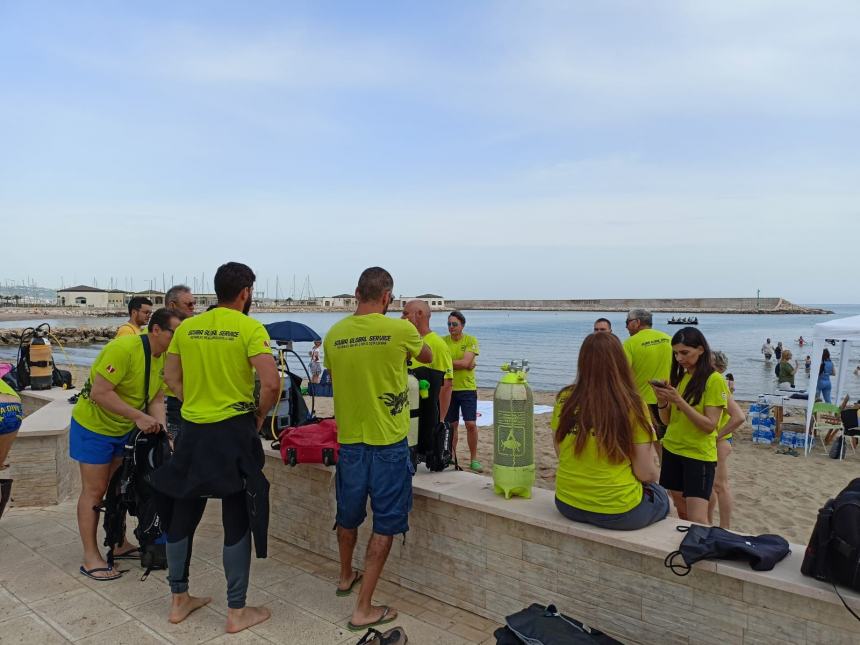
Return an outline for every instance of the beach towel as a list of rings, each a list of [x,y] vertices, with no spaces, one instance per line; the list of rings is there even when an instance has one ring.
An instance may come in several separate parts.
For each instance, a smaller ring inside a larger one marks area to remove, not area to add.
[[[476,426],[489,426],[493,424],[493,401],[485,401],[479,400],[477,404]],[[552,412],[553,407],[544,405],[534,405],[534,415],[547,414]],[[458,422],[464,423],[462,415]]]

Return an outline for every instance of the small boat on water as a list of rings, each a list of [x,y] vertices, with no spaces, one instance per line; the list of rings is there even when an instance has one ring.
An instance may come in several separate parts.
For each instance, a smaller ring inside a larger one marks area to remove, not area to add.
[[[667,321],[667,324],[672,325],[699,325],[697,317],[683,317],[677,318],[673,317]]]

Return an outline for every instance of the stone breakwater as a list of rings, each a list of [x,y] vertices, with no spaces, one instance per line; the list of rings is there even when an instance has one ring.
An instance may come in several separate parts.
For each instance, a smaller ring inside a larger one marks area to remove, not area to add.
[[[96,343],[105,343],[114,338],[116,331],[116,326],[107,327],[92,327],[80,328],[76,327],[60,328],[52,328],[50,340],[54,344],[58,339],[63,345],[76,346],[84,346]],[[0,346],[18,346],[23,329],[13,329],[0,329]]]
[[[495,310],[550,311],[624,312],[634,309],[643,309],[654,312],[666,312],[684,314],[710,313],[715,314],[832,314],[829,310],[798,305],[782,298],[689,298],[687,299],[604,299],[580,300],[449,300],[447,304],[452,308],[464,310]]]

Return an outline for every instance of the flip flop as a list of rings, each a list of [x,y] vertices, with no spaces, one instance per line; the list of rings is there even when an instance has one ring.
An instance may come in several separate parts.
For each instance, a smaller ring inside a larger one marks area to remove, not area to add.
[[[115,571],[112,567],[96,568],[86,570],[82,564],[79,570],[82,575],[97,581],[105,581],[119,579],[123,574],[119,571]],[[112,572],[117,575],[103,577],[94,575],[93,574],[99,572]]]
[[[355,586],[362,578],[362,574],[360,572],[356,572],[354,577],[352,581],[347,589],[336,589],[336,595],[340,597],[348,596],[352,593]]]
[[[351,622],[351,621],[347,623],[347,627],[350,631],[357,632],[369,629],[370,628],[375,627],[392,622],[397,619],[397,614],[389,617],[389,613],[391,612],[391,607],[387,606],[383,606],[383,613],[377,621],[361,625],[357,625]]]
[[[408,639],[402,627],[395,627],[383,633],[370,627],[367,632],[356,645],[404,645],[408,643]]]
[[[141,555],[140,547],[135,547],[121,554],[114,554],[113,559],[114,561],[121,560],[139,560]]]

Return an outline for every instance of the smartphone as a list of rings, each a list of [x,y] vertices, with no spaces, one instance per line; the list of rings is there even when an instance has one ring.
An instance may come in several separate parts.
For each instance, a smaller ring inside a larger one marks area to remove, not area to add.
[[[652,379],[648,382],[653,386],[659,388],[664,388],[664,390],[667,386],[668,385],[664,382],[659,380]]]

